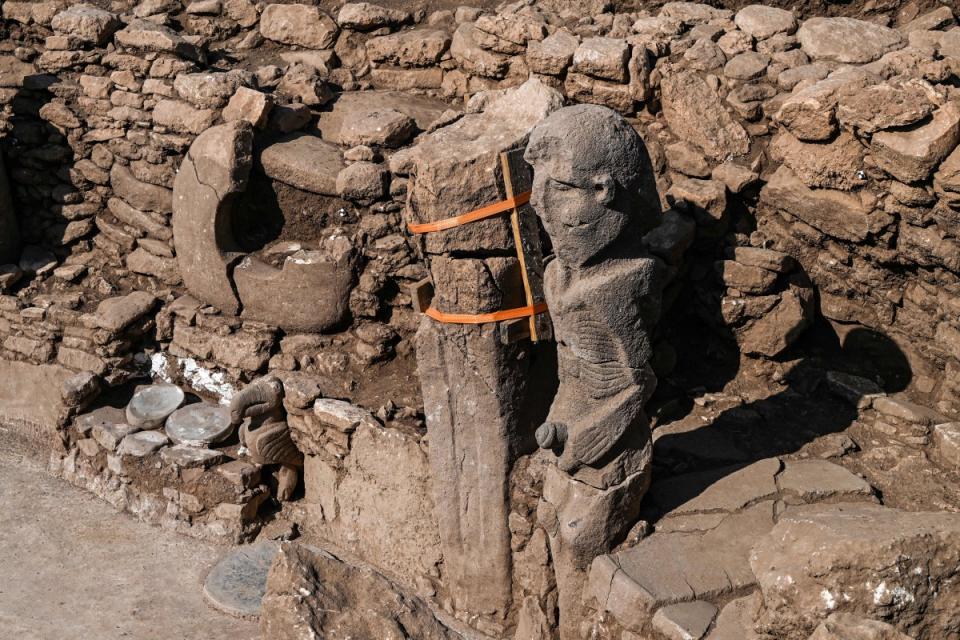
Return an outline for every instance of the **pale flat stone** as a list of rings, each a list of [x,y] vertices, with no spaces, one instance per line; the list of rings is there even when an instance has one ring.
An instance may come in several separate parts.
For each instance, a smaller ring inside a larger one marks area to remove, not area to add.
[[[234,616],[246,618],[254,618],[259,616],[263,598],[266,592],[267,576],[279,547],[278,543],[271,541],[242,546],[228,553],[212,568],[203,584],[203,593],[208,602],[217,609]]]
[[[927,407],[898,398],[883,397],[874,400],[873,407],[877,412],[883,415],[912,423],[924,425],[936,422],[942,417],[935,411]]]
[[[794,494],[806,501],[810,501],[841,497],[847,500],[873,499],[873,490],[869,483],[839,465],[823,460],[790,460],[785,462],[785,468],[777,479],[779,487],[782,491]]]
[[[125,418],[123,409],[108,406],[98,408],[93,411],[77,416],[74,421],[74,425],[80,434],[85,436],[89,436],[95,426],[100,425],[116,424],[125,422]]]
[[[103,447],[111,452],[115,451],[122,440],[127,436],[140,430],[139,428],[134,426],[123,423],[101,423],[94,426],[91,431],[92,437]]]
[[[757,4],[747,6],[737,12],[734,21],[739,29],[758,39],[765,39],[780,33],[792,34],[797,29],[797,21],[792,12],[777,8]]]
[[[231,421],[229,408],[224,406],[202,403],[184,406],[171,414],[167,420],[165,430],[168,436],[177,444],[202,448],[225,439],[233,432],[234,426]]]
[[[897,31],[872,23],[845,17],[813,18],[804,22],[797,32],[797,37],[804,51],[815,60],[832,60],[836,62],[862,64],[874,61],[891,51],[902,48],[907,42]]]
[[[341,151],[338,147],[315,136],[297,134],[265,147],[260,158],[264,171],[271,178],[304,190],[323,195],[337,195],[336,179],[344,164]]]
[[[177,385],[164,384],[162,385],[152,385],[142,388],[135,392],[126,409],[126,419],[129,424],[145,429],[151,429],[161,426],[170,414],[181,406],[186,398],[184,392]]]
[[[173,465],[184,468],[204,467],[205,468],[218,463],[225,459],[225,455],[218,451],[185,445],[176,445],[174,446],[162,448],[160,453],[162,461],[166,464]]]
[[[121,442],[117,450],[118,455],[127,455],[137,457],[143,457],[156,451],[170,442],[168,437],[160,431],[152,430],[150,431],[143,431],[127,435]]]
[[[670,640],[699,640],[703,638],[717,613],[717,607],[708,602],[698,600],[692,602],[669,605],[658,610],[653,619],[653,627]]]

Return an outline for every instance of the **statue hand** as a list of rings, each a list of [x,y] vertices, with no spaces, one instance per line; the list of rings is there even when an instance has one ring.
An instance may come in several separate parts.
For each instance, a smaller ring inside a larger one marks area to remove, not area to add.
[[[568,431],[565,424],[553,422],[545,422],[536,430],[535,437],[540,448],[558,451],[562,450],[566,441]]]

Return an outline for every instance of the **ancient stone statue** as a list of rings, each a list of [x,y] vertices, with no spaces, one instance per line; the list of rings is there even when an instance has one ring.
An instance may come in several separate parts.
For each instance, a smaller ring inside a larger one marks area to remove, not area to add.
[[[547,471],[538,517],[549,535],[560,597],[561,635],[564,640],[580,636],[576,628],[582,616],[581,593],[589,565],[596,556],[607,552],[635,521],[641,499],[649,484],[652,441],[644,406],[655,388],[656,378],[650,366],[652,328],[659,315],[661,291],[666,278],[666,266],[643,249],[642,236],[659,222],[660,210],[647,151],[640,137],[620,115],[605,107],[580,104],[555,111],[533,130],[525,155],[535,171],[532,202],[552,242],[555,258],[547,264],[545,276],[546,297],[554,325],[558,351],[559,387],[546,421],[536,432],[539,445],[556,453],[556,466]]]
[[[273,376],[266,376],[250,384],[234,396],[230,404],[231,420],[236,424],[241,424],[239,432],[241,444],[246,450],[251,460],[259,465],[279,464],[277,499],[283,501],[289,500],[297,486],[300,469],[303,465],[303,455],[297,448],[290,435],[282,402],[284,390],[281,381]]]

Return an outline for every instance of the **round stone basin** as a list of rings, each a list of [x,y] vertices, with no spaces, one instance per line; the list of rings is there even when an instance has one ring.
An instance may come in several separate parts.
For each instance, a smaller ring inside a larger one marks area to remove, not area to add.
[[[205,447],[224,440],[230,436],[235,426],[231,424],[229,408],[217,405],[202,403],[185,406],[173,412],[167,420],[165,430],[167,434],[174,443],[188,446]]]
[[[265,593],[268,572],[279,548],[277,543],[270,541],[244,546],[227,554],[210,572],[204,583],[204,594],[208,602],[216,608],[226,613],[243,618],[254,618],[260,615],[261,603]]]
[[[132,397],[126,408],[126,418],[129,425],[146,429],[153,429],[162,425],[167,418],[182,405],[185,399],[184,392],[177,385],[164,384],[162,385],[152,385],[139,389]]]

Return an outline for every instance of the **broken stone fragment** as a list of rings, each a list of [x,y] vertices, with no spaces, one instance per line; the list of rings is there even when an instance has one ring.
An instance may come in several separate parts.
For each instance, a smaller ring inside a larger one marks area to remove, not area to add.
[[[664,77],[661,84],[664,116],[672,132],[682,139],[701,148],[710,159],[723,160],[730,156],[744,155],[749,151],[750,139],[741,125],[732,118],[723,105],[716,91],[694,72],[681,72]]]
[[[197,108],[204,109],[218,109],[224,106],[229,99],[242,84],[243,80],[239,73],[225,72],[209,72],[207,73],[184,73],[178,74],[174,81],[174,88],[179,96]]]
[[[716,267],[723,280],[725,286],[739,290],[745,293],[760,295],[771,292],[777,280],[777,273],[760,267],[746,265],[730,260],[717,262]]]
[[[564,29],[559,29],[542,40],[532,40],[527,43],[527,61],[532,72],[551,75],[561,75],[571,63],[575,52],[579,45],[579,38]]]
[[[200,134],[212,126],[217,117],[217,112],[210,109],[196,109],[186,102],[167,99],[157,103],[152,112],[152,118],[154,123],[175,132],[183,133]]]
[[[96,46],[103,46],[121,25],[116,15],[88,4],[79,4],[70,7],[59,13],[51,20],[51,27],[56,33],[67,35]]]
[[[781,166],[770,178],[761,193],[762,200],[772,206],[786,212],[828,235],[848,241],[860,242],[890,223],[891,217],[883,212],[866,208],[858,197],[848,192],[828,189],[810,189],[787,167]]]
[[[661,17],[673,18],[687,25],[693,25],[705,23],[715,20],[728,20],[733,16],[733,12],[729,10],[716,8],[709,5],[696,2],[687,2],[680,1],[665,3],[660,12]]]
[[[298,62],[290,65],[277,86],[277,93],[309,106],[317,107],[328,103],[333,97],[333,93],[329,85],[320,75],[314,66]]]
[[[795,90],[781,105],[774,118],[784,126],[800,140],[809,141],[822,141],[830,139],[837,129],[835,109],[837,102],[842,96],[853,94],[862,89],[865,83],[863,79],[839,77],[825,79],[802,89]]]
[[[770,61],[769,56],[752,51],[748,51],[737,55],[731,58],[726,64],[723,71],[725,76],[738,80],[750,80],[755,79],[764,74]]]
[[[263,128],[266,124],[273,105],[273,99],[270,95],[242,86],[237,88],[222,113],[223,120],[227,122],[242,120],[248,122],[256,128]]]
[[[948,102],[935,112],[930,121],[904,131],[880,131],[873,136],[871,144],[875,160],[879,166],[902,182],[911,183],[927,180],[935,167],[960,143],[960,109],[954,102]]]
[[[178,444],[173,446],[161,448],[160,453],[161,458],[164,463],[182,468],[206,468],[225,460],[225,455],[220,451]]]
[[[852,64],[864,64],[878,59],[885,54],[905,46],[907,41],[895,30],[869,22],[845,17],[823,18],[819,17],[806,20],[797,31],[797,37],[805,53],[815,60],[831,60],[836,62]]]
[[[863,185],[864,181],[861,177],[864,167],[865,147],[849,132],[844,131],[828,142],[812,143],[801,141],[788,130],[783,130],[773,138],[770,147],[771,158],[789,167],[800,180],[810,187],[850,190]]]
[[[303,4],[270,4],[264,10],[260,20],[260,32],[265,38],[285,44],[301,46],[310,49],[326,49],[333,46],[340,29],[330,16],[317,7]]]
[[[367,162],[356,162],[346,167],[339,172],[336,179],[336,188],[338,196],[347,200],[366,201],[374,201],[382,198],[388,193],[389,172],[383,165]]]
[[[141,430],[140,428],[123,423],[100,423],[93,426],[91,433],[93,439],[109,452],[114,452],[124,438],[131,434]]]
[[[659,609],[653,618],[653,626],[657,631],[670,640],[700,640],[705,635],[717,613],[717,609],[713,604],[700,600],[696,600],[692,602],[674,604]]]
[[[460,25],[453,35],[450,50],[451,55],[456,59],[462,69],[468,72],[484,77],[496,79],[503,78],[506,74],[509,64],[509,56],[486,50],[479,46],[474,39],[474,24],[468,22]]]
[[[117,454],[123,456],[144,457],[159,450],[170,442],[168,437],[163,432],[150,430],[131,434],[123,438],[117,450]]]
[[[624,83],[628,80],[627,69],[627,64],[630,58],[630,47],[625,41],[615,38],[593,37],[584,40],[574,52],[572,69],[577,72],[620,83]]]

